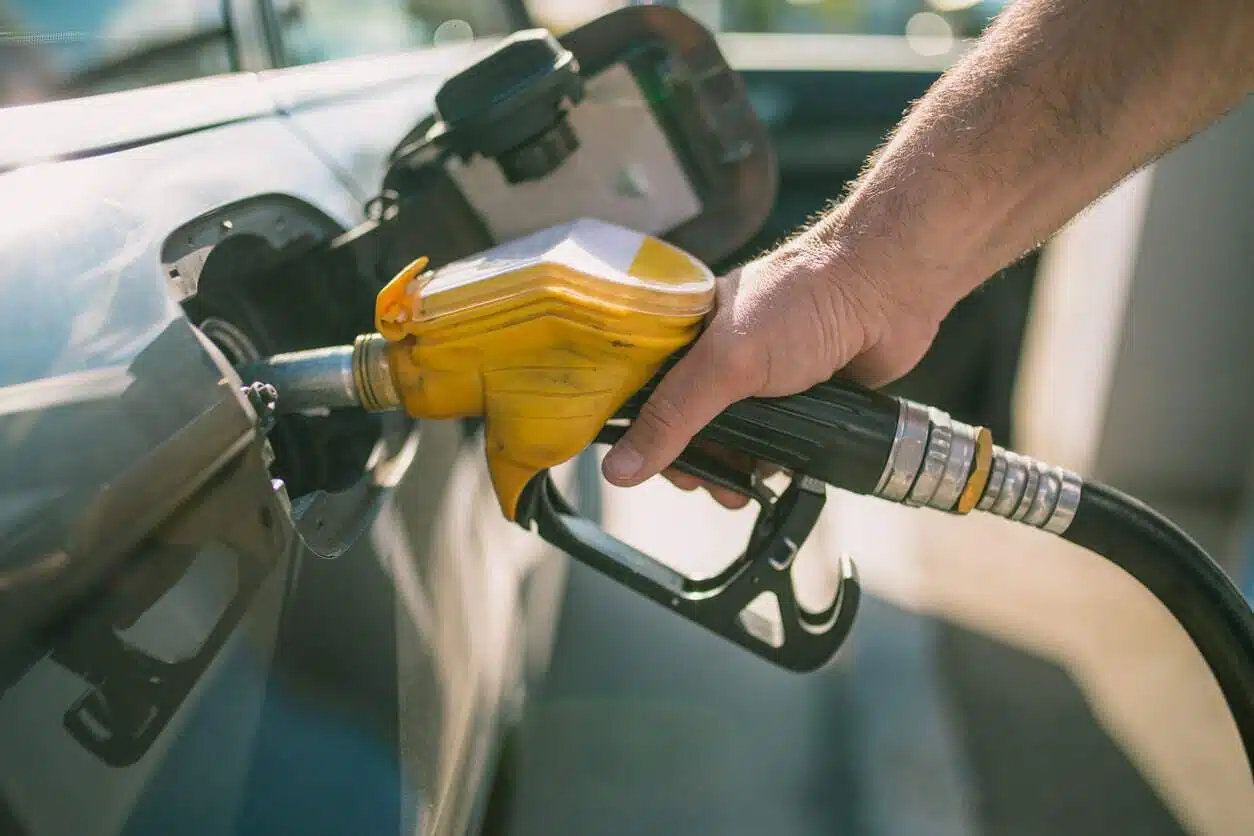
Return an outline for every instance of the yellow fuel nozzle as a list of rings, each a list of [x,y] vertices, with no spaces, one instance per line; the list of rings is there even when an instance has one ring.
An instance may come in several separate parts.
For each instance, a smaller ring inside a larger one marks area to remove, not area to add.
[[[426,259],[418,259],[398,274],[376,297],[376,334],[360,338],[354,353],[354,378],[363,406],[376,409],[400,406],[412,417],[423,419],[484,417],[488,466],[503,514],[514,521],[521,492],[535,474],[569,460],[594,440],[599,430],[624,402],[654,375],[665,359],[695,338],[714,301],[714,275],[700,260],[654,237],[597,220],[583,219],[537,232],[435,270],[425,271]]]
[[[674,466],[749,497],[761,506],[750,544],[719,574],[698,583],[584,520],[542,472],[572,458],[592,442],[612,442],[625,428],[607,420],[636,416],[666,363],[696,337],[715,300],[714,275],[700,261],[658,239],[606,223],[583,219],[530,235],[433,271],[420,258],[403,270],[377,295],[375,331],[354,343],[267,357],[240,372],[242,379],[274,387],[276,412],[306,412],[340,408],[403,409],[418,419],[484,418],[487,462],[502,513],[573,558],[770,661],[795,671],[812,670],[828,661],[849,635],[860,595],[852,563],[841,561],[835,594],[820,612],[805,608],[794,595],[793,558],[823,512],[827,484],[904,501],[933,451],[908,442],[921,414],[923,439],[932,438],[951,456],[918,503],[960,512],[982,493],[992,467],[979,465],[981,444],[991,456],[991,438],[976,435],[937,412],[841,381],[829,381],[791,398],[749,399],[732,405],[701,431],[704,438],[789,470],[794,478],[778,497],[755,477],[690,448]],[[779,629],[745,606],[765,593],[778,601]]]

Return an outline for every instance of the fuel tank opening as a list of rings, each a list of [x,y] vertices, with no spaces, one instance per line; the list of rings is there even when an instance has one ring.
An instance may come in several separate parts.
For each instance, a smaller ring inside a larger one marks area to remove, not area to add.
[[[198,325],[201,331],[223,354],[234,367],[256,362],[262,356],[252,341],[243,331],[225,320],[210,316]]]
[[[317,250],[277,251],[261,237],[244,234],[222,240],[211,249],[198,278],[195,294],[181,302],[190,320],[237,371],[268,356],[352,341],[362,320],[368,321],[373,294],[361,292],[356,276],[317,256]],[[368,471],[370,459],[383,434],[379,416],[361,411],[321,410],[282,413],[267,437],[273,452],[271,476],[282,481],[293,503],[320,492],[333,494],[352,489]],[[355,310],[352,301],[360,293],[364,304]]]

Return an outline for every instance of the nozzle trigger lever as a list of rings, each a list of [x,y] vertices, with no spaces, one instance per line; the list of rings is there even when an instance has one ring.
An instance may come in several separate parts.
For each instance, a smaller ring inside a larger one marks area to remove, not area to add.
[[[746,548],[731,564],[711,578],[695,580],[605,532],[600,526],[579,514],[563,497],[546,470],[529,482],[520,502],[517,521],[575,559],[708,630],[777,665],[796,672],[813,671],[829,662],[849,635],[861,595],[855,566],[844,556],[839,562],[835,596],[821,612],[807,610],[797,598],[793,570],[796,554],[815,526],[826,501],[826,485],[808,476],[796,476],[778,498],[757,479],[690,448],[673,466],[748,496],[761,506]],[[773,594],[778,605],[779,623],[750,609],[750,605],[765,592]],[[609,445],[622,436],[623,427],[606,425],[596,442]]]

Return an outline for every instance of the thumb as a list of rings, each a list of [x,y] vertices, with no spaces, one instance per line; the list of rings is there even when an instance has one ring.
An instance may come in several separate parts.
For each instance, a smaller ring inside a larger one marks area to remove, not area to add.
[[[607,455],[603,463],[603,475],[611,483],[624,487],[636,485],[654,476],[674,461],[701,429],[741,396],[736,376],[722,373],[724,364],[715,360],[720,354],[708,332],[665,375],[624,435]]]

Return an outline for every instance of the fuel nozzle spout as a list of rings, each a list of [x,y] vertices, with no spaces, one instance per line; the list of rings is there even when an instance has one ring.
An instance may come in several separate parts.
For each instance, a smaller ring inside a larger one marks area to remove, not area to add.
[[[281,414],[316,413],[340,409],[356,408],[376,412],[402,409],[402,400],[389,355],[389,342],[379,333],[362,334],[351,344],[278,354],[241,366],[237,371],[246,383],[260,382],[272,385],[278,393],[276,411]]]

